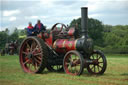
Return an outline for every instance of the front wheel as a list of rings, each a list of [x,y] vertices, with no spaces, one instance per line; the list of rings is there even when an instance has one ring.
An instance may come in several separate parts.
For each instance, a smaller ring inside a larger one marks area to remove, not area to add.
[[[92,74],[103,74],[105,71],[107,67],[107,62],[106,58],[102,52],[98,51],[94,51],[90,56],[90,60],[92,60],[92,63],[88,64],[87,67],[88,72]]]
[[[63,63],[64,70],[67,74],[72,75],[81,75],[83,71],[84,67],[84,61],[82,60],[84,60],[82,55],[77,51],[73,50],[75,51],[70,51],[67,53],[66,54],[64,58]]]

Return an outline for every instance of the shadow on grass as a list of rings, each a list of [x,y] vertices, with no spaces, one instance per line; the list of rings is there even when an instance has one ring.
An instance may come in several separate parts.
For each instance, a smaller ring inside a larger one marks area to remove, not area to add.
[[[55,71],[50,71],[46,70],[41,73],[38,74],[46,74],[53,73],[66,74],[64,71],[59,71],[61,72]]]
[[[122,73],[124,74],[120,74],[123,76],[128,76],[128,73]]]
[[[103,74],[101,75],[87,73],[89,72],[86,70],[84,70],[82,74],[80,76],[95,77],[105,76],[109,76],[113,74]],[[63,71],[58,71],[54,72],[56,71],[50,71],[46,70],[41,73],[39,74],[43,74],[41,75],[46,74],[54,73],[61,74],[65,74],[65,75],[67,74]]]
[[[98,77],[105,76],[109,76],[113,74],[107,74],[109,73],[105,74],[107,73],[101,74],[91,74],[86,70],[84,70],[82,74],[82,76],[93,77]]]

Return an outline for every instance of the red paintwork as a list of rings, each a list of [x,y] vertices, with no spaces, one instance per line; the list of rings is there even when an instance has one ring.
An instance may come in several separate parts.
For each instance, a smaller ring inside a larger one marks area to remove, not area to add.
[[[69,37],[70,36],[73,36],[75,31],[75,28],[70,28],[68,32]]]
[[[42,39],[42,36],[43,35],[39,34],[36,36]]]
[[[49,35],[48,33],[39,34],[36,36],[44,40],[48,45],[52,47],[53,41],[52,42],[53,37],[52,36],[52,31]],[[46,37],[47,37],[47,38],[46,39]]]
[[[70,66],[66,63],[69,62],[70,57],[71,59],[71,54],[70,54],[66,56],[64,60],[64,65],[66,73],[70,75],[75,76],[78,74],[76,73],[72,73],[71,71],[72,67],[68,67]],[[69,71],[69,69],[70,69],[70,70]]]
[[[28,64],[29,64],[33,61],[32,60],[27,58],[23,56],[23,50],[25,46],[26,48],[26,42],[28,41],[25,41],[22,46],[20,52],[20,62],[21,66],[25,72],[32,73],[36,72],[36,70],[34,71],[31,70],[30,67],[29,67],[25,64],[23,63],[29,60]],[[27,47],[25,51],[27,53],[29,53],[29,49]]]
[[[54,42],[53,47],[56,51],[56,52],[63,53],[67,52],[71,50],[76,50],[76,44],[77,40],[73,40],[72,38],[72,40],[66,39],[58,39]]]
[[[50,46],[56,50],[54,51],[61,53],[65,53],[71,50],[76,50],[76,42],[78,41],[73,39],[75,38],[67,39],[58,39],[53,42],[53,38],[52,31],[50,34],[46,33],[43,33],[42,37],[41,35],[38,35],[38,37],[44,39],[45,42]],[[68,34],[71,36],[73,36],[75,29],[74,28],[70,28],[72,29],[68,31]],[[47,37],[47,38],[46,39],[46,37]]]
[[[48,37],[49,36],[48,38],[45,38],[45,42],[50,46],[52,47],[53,42],[52,38],[53,39],[52,33],[48,34],[50,35],[47,34]],[[44,37],[46,35],[46,34],[45,33]]]

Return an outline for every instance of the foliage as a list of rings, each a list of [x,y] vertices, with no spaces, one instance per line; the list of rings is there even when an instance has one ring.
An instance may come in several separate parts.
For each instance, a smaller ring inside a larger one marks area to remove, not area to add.
[[[101,21],[97,20],[98,19],[89,18],[88,21],[88,33],[90,37],[94,40],[94,43],[96,48],[101,50],[105,52],[106,53],[128,53],[128,25],[118,25],[114,26],[110,25],[103,25]],[[78,28],[81,29],[81,18],[77,18],[79,19],[74,19],[70,24],[70,26],[75,26],[77,22],[78,25]]]
[[[8,42],[8,37],[9,37],[7,33],[5,32],[7,31],[4,31],[0,32],[0,49],[3,48],[6,42],[7,40]]]
[[[118,25],[114,26],[110,25],[105,25],[100,21],[96,19],[90,18],[88,20],[88,32],[90,33],[88,33],[90,37],[94,40],[94,44],[97,50],[98,49],[99,49],[105,52],[106,53],[127,53],[128,55],[128,25]],[[5,45],[6,42],[9,42],[17,40],[19,41],[19,45],[20,44],[22,40],[26,37],[26,30],[24,29],[17,29],[16,27],[13,33],[9,35],[10,30],[9,32],[8,28],[6,28],[5,31],[0,31],[0,49],[3,49]],[[79,19],[73,19],[73,21],[71,21],[70,26],[70,27],[73,26],[77,26],[80,30],[81,28],[81,18],[77,18]]]
[[[13,33],[12,34],[8,34],[11,32],[7,29],[9,28],[6,28],[5,31],[0,31],[0,49],[4,49],[6,43],[9,43],[13,41],[14,42],[17,40],[19,43],[20,44],[24,37],[25,38],[26,37],[26,35],[25,37],[26,33],[25,30],[20,30],[16,28],[15,29]],[[21,36],[22,36],[22,37],[21,38]]]
[[[116,25],[118,26],[113,26],[110,28],[109,28],[111,31],[106,32],[105,30],[103,38],[104,40],[104,44],[105,50],[104,51],[108,53],[114,52],[115,53],[128,53],[128,25],[123,26],[121,25]],[[105,29],[108,29],[108,28],[105,27]]]

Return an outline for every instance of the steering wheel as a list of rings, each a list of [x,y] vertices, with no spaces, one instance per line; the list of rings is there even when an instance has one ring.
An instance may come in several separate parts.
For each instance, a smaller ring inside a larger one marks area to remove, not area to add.
[[[60,31],[61,33],[64,28],[66,29],[67,28],[65,24],[61,23],[58,23],[54,24],[51,30],[52,31],[56,31],[60,33]],[[57,26],[61,25],[60,26],[60,27]]]

